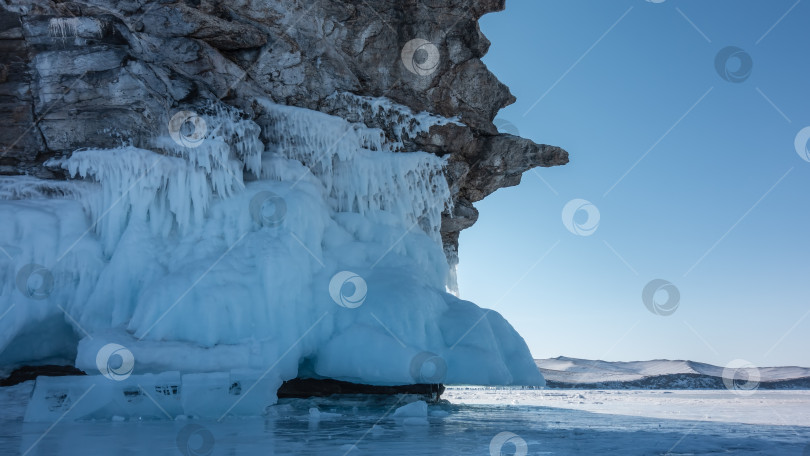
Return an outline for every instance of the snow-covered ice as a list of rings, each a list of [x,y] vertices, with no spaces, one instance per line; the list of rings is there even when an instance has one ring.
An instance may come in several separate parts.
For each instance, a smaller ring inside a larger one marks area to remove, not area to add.
[[[762,425],[786,425],[810,428],[810,391],[755,391],[750,394],[727,390],[524,390],[482,387],[450,387],[443,397],[453,402],[471,405],[492,404],[505,404],[561,408],[614,415],[638,416],[647,418],[708,421]]]
[[[589,360],[566,357],[535,360],[547,380],[576,385],[585,383],[604,384],[611,382],[619,382],[626,383],[655,377],[684,375],[698,375],[708,377],[723,378],[733,374],[732,369],[694,361],[676,360],[661,360],[622,362],[610,362],[598,360]],[[801,379],[810,377],[810,368],[793,366],[771,367],[738,366],[744,370],[751,369],[758,383],[772,383],[781,381]]]
[[[63,421],[56,424],[22,422],[33,381],[0,390],[0,454],[55,455],[92,454],[141,454],[137,449],[149,448],[149,455],[327,455],[488,455],[513,454],[514,449],[525,444],[526,455],[616,454],[627,455],[802,455],[810,443],[810,429],[807,414],[810,409],[810,391],[775,392],[767,391],[743,398],[728,391],[683,392],[621,391],[609,392],[613,399],[606,402],[607,392],[491,389],[458,387],[447,390],[448,403],[428,406],[424,425],[414,425],[393,415],[411,399],[401,397],[379,398],[349,396],[338,399],[283,399],[262,418],[228,417],[222,420],[185,417],[170,422],[163,420]],[[492,443],[503,442],[502,453],[491,452]],[[760,415],[759,424],[743,424],[752,415]],[[653,415],[677,409],[681,412],[662,418]],[[597,414],[580,408],[602,406]],[[711,414],[711,422],[700,415]]]

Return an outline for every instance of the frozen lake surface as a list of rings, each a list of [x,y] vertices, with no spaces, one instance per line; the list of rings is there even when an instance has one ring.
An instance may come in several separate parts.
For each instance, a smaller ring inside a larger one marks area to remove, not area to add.
[[[426,420],[416,413],[393,415],[407,400],[398,397],[373,402],[356,396],[340,399],[282,400],[263,418],[227,418],[220,422],[203,420],[22,423],[22,418],[33,384],[28,383],[0,390],[0,454],[49,455],[75,454],[160,455],[380,455],[387,454],[458,455],[522,454],[527,455],[604,454],[639,455],[698,455],[711,454],[806,455],[810,449],[810,391],[757,391],[746,397],[726,391],[544,391],[449,388],[444,397],[449,403],[429,406]]]

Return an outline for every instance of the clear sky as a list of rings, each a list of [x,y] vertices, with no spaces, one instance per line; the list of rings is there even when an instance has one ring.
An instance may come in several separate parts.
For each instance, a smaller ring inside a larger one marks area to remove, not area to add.
[[[462,297],[502,313],[524,337],[536,359],[561,355],[604,360],[688,359],[723,365],[740,358],[759,366],[810,364],[810,162],[802,159],[794,144],[799,132],[810,125],[810,1],[782,0],[647,1],[641,0],[508,0],[506,11],[485,16],[480,27],[493,44],[484,61],[519,100],[498,114],[528,139],[567,148],[572,162],[563,167],[526,172],[521,186],[500,190],[476,205],[481,214],[477,225],[461,234],[459,278]],[[641,291],[654,278],[672,283],[653,294],[648,304],[662,316],[646,308]],[[573,204],[567,229],[562,210],[573,199],[585,199],[593,205]],[[721,55],[718,72],[717,55],[728,46],[740,48]],[[666,290],[678,290],[679,300],[670,300]]]

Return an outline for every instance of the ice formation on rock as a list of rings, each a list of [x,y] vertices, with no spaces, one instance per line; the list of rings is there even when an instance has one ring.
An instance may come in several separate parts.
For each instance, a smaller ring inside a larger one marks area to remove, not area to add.
[[[204,137],[192,143],[177,141],[178,132],[156,139],[154,151],[127,146],[114,149],[85,149],[48,163],[61,168],[76,180],[57,182],[20,177],[0,179],[0,214],[6,226],[0,234],[2,299],[0,312],[0,362],[6,365],[52,357],[75,357],[76,366],[95,376],[81,385],[105,385],[112,380],[100,375],[99,355],[109,343],[123,345],[134,359],[133,377],[145,382],[164,375],[189,392],[195,384],[226,383],[237,373],[275,387],[297,376],[324,377],[369,384],[454,383],[538,385],[543,382],[523,340],[498,313],[485,310],[445,292],[449,270],[439,235],[442,211],[451,203],[441,157],[423,152],[401,153],[381,130],[318,112],[260,101],[262,128],[229,107],[202,107],[192,127],[205,129]],[[191,414],[253,413],[225,407],[222,403]],[[345,306],[333,296],[355,297],[363,292],[358,306]],[[105,404],[94,404],[84,417],[107,413]],[[256,396],[257,401],[270,404],[276,397]],[[355,280],[335,280],[348,270]],[[190,413],[184,405],[176,413]],[[112,389],[122,393],[122,383]]]

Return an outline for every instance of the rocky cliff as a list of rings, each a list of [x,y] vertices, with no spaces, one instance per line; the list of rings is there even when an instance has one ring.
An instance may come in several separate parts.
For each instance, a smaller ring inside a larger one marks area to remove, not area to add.
[[[173,113],[179,110],[206,111],[228,104],[261,128],[263,140],[271,136],[274,125],[257,98],[328,113],[383,130],[388,140],[400,142],[400,152],[421,150],[449,157],[445,171],[454,204],[452,212],[443,214],[441,234],[451,264],[455,259],[459,232],[475,223],[478,213],[472,205],[497,189],[518,184],[523,172],[534,167],[562,165],[569,161],[565,150],[496,131],[492,121],[499,109],[515,101],[509,91],[480,61],[490,45],[476,23],[483,14],[504,9],[504,0],[270,0],[266,1],[170,0],[0,0],[0,30],[0,175],[27,174],[46,179],[65,179],[64,171],[46,166],[45,161],[87,147],[109,148],[127,144],[159,151]],[[410,109],[456,120],[420,129],[402,129],[402,116],[374,102],[384,97]]]

